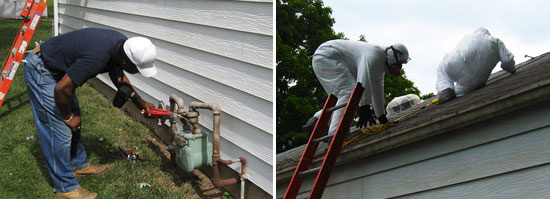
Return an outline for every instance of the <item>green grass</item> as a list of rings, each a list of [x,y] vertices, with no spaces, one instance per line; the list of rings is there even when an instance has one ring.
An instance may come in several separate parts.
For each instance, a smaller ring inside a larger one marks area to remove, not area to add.
[[[175,168],[161,151],[162,146],[158,144],[150,130],[140,123],[134,121],[123,112],[113,107],[110,101],[86,84],[76,90],[83,111],[82,122],[82,139],[88,155],[88,161],[92,164],[112,164],[111,170],[106,176],[100,177],[85,176],[77,178],[80,185],[86,189],[96,192],[103,198],[198,198],[197,192],[202,194],[200,187],[203,183],[196,175],[183,173]],[[54,194],[52,190],[51,180],[44,161],[38,139],[21,66],[16,75],[3,105],[0,110],[0,198],[53,198]],[[6,56],[21,23],[21,20],[0,20],[0,56]],[[144,160],[136,164],[123,160],[116,160],[111,157],[117,154],[115,149],[119,146],[126,149],[136,145]],[[51,20],[52,16],[40,22],[29,49],[33,49],[35,40],[46,40],[52,36]],[[148,189],[140,189],[138,184],[143,182],[149,183],[152,187]],[[26,136],[34,136],[33,141],[27,141]],[[98,142],[99,138],[105,138],[104,142]]]

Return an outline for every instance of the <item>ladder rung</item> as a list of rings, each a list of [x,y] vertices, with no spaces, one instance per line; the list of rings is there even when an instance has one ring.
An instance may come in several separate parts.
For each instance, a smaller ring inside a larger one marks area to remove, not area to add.
[[[331,139],[335,134],[330,134],[319,138],[313,139],[313,143],[318,143],[318,142]]]
[[[307,176],[308,175],[312,173],[318,173],[320,171],[321,167],[316,167],[318,168],[315,168],[301,172],[300,171],[298,175],[301,177]]]
[[[348,103],[343,103],[338,105],[337,105],[326,110],[327,113],[329,113],[338,109],[345,107],[347,104]]]

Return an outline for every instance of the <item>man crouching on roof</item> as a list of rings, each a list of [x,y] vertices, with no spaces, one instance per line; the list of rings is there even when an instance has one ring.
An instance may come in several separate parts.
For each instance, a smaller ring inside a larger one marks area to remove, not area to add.
[[[450,53],[446,54],[437,69],[437,76],[436,87],[439,98],[439,103],[442,104],[478,89],[485,85],[493,69],[500,60],[501,68],[510,73],[515,73],[515,66],[514,55],[508,50],[500,39],[492,36],[486,28],[479,28],[471,34],[466,35]]]

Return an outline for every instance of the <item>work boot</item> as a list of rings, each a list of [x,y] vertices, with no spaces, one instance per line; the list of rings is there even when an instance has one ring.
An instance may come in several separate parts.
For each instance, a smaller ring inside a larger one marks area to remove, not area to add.
[[[109,168],[109,166],[105,165],[88,165],[86,168],[78,170],[73,171],[73,175],[75,176],[88,175],[103,175],[108,172]]]
[[[98,194],[93,192],[88,191],[84,189],[81,187],[79,187],[79,188],[69,192],[61,193],[56,193],[56,198],[61,199],[94,199],[98,198]]]

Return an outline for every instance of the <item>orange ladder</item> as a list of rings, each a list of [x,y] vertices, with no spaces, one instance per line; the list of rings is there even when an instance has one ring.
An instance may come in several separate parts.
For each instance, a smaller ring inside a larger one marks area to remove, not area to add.
[[[306,147],[302,155],[299,163],[295,171],[285,194],[284,199],[295,199],[306,175],[313,173],[318,173],[312,189],[308,198],[315,199],[321,198],[337,158],[341,150],[346,134],[348,134],[360,100],[364,90],[360,83],[356,83],[355,87],[347,104],[342,104],[335,106],[337,99],[334,95],[330,95],[327,100]],[[333,138],[330,144],[322,164],[321,167],[310,169],[308,170],[318,146],[318,143],[329,138]],[[336,131],[334,134],[322,137],[328,125],[332,112],[345,106],[345,109]]]
[[[23,58],[25,52],[32,38],[32,37],[46,7],[48,0],[27,0],[21,14],[24,20],[12,45],[11,50],[8,55],[0,72],[0,109],[6,97],[7,93],[10,87],[16,72]]]

